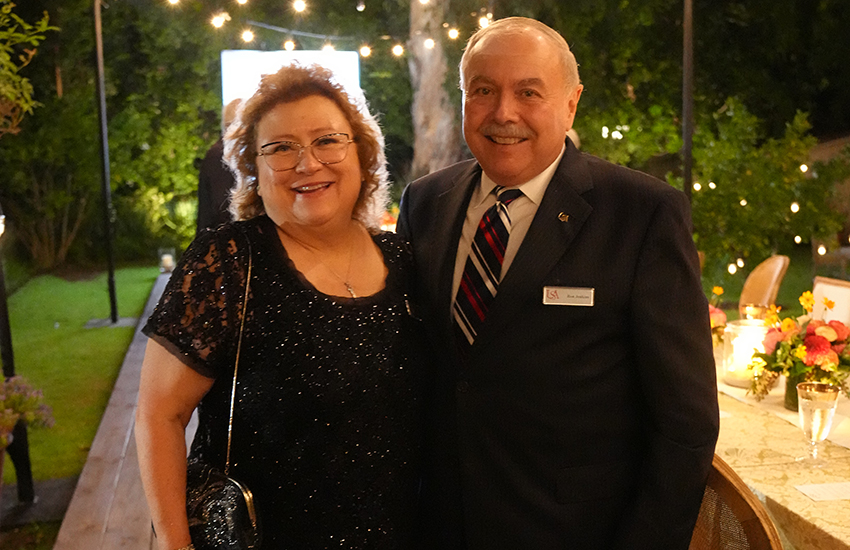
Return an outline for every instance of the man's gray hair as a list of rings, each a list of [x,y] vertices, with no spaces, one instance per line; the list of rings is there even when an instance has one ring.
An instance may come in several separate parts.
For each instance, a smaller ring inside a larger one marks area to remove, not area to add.
[[[509,17],[494,21],[487,26],[480,29],[471,36],[467,44],[460,63],[460,89],[464,90],[465,71],[469,61],[469,54],[480,41],[488,35],[501,34],[521,34],[530,31],[537,31],[554,46],[559,55],[566,79],[567,89],[571,91],[580,84],[577,62],[566,41],[561,34],[545,24],[533,19],[522,17]]]

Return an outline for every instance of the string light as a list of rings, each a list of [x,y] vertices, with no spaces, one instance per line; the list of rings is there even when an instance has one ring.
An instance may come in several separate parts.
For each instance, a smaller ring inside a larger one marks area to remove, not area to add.
[[[794,240],[796,244],[800,244],[802,241],[802,240],[801,236],[798,235],[794,237]]]
[[[736,261],[736,263],[739,268],[743,268],[745,264],[743,260],[744,259],[738,258]]]
[[[295,0],[293,3],[293,8],[296,12],[300,13],[305,11],[306,9],[306,2],[303,0]]]
[[[168,0],[171,5],[175,5],[179,3],[179,0]]]
[[[429,38],[424,41],[424,45],[426,49],[433,49],[435,46],[435,42],[433,39]]]
[[[356,5],[356,10],[359,12],[363,12],[365,9],[365,1],[363,0],[358,0],[357,7]]]
[[[401,57],[404,53],[404,49],[402,45],[398,44],[396,44],[392,49],[392,53],[397,57]]]
[[[371,54],[371,48],[367,45],[363,45],[359,50],[360,55],[363,57],[369,57]]]
[[[216,28],[221,28],[225,22],[231,20],[231,18],[229,14],[225,12],[221,12],[213,17],[211,21],[212,25]]]
[[[700,191],[701,189],[701,185],[699,182],[695,182],[693,185],[693,189],[696,191]]]
[[[284,42],[283,46],[286,51],[292,51],[296,48],[294,47],[296,46],[294,41],[290,39]]]
[[[334,46],[330,43],[323,44],[322,51],[328,52],[332,52],[336,50],[335,49]]]
[[[727,268],[727,270],[730,274],[734,275],[737,271],[737,267],[734,263],[730,263]]]
[[[254,39],[254,33],[250,30],[246,30],[242,33],[241,37],[244,42],[249,43],[253,41]]]
[[[490,23],[490,19],[484,16],[483,16],[479,19],[478,23],[481,28],[486,28]]]
[[[236,0],[238,4],[243,5],[245,5],[247,2],[247,0]]]
[[[826,254],[827,252],[827,250],[825,246],[821,244],[818,248],[817,250],[818,254],[822,256]]]
[[[428,4],[429,0],[419,0],[420,4],[424,5]]]
[[[743,207],[745,207],[748,203],[746,199],[741,199],[740,203],[739,204]]]
[[[808,166],[805,164],[801,164],[799,168],[801,171],[802,172],[804,173],[808,171]]]
[[[448,32],[448,37],[453,40],[457,39],[459,37],[459,33],[458,29],[454,28],[450,28]]]
[[[713,190],[714,189],[716,189],[716,184],[712,181],[713,182],[709,182],[709,188]]]
[[[799,211],[800,207],[798,203],[797,202],[793,202],[790,207],[790,209],[793,213],[797,213]]]

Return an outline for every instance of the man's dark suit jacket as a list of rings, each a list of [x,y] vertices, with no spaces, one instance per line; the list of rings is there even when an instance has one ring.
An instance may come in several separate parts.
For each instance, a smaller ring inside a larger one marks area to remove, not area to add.
[[[715,375],[706,299],[701,289],[697,254],[692,240],[689,204],[683,193],[652,177],[582,154],[568,141],[566,150],[513,263],[505,275],[483,328],[464,362],[459,360],[451,318],[453,269],[463,221],[473,188],[480,181],[481,167],[474,161],[462,162],[409,184],[402,199],[399,232],[411,242],[417,268],[419,297],[437,354],[429,407],[428,472],[425,491],[432,548],[481,550],[608,549],[686,549],[699,508],[719,428]],[[546,288],[594,288],[593,307],[542,304]]]
[[[220,138],[207,152],[200,166],[199,177],[197,222],[196,233],[200,233],[205,228],[213,228],[232,220],[228,209],[231,189],[235,182],[233,174],[223,163],[223,142]]]

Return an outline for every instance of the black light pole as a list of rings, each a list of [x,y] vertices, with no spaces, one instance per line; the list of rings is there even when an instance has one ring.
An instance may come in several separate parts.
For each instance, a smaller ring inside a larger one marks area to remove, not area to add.
[[[99,116],[101,140],[102,176],[102,191],[104,203],[104,226],[108,268],[108,287],[110,303],[110,317],[113,324],[117,323],[118,317],[115,286],[113,248],[112,238],[113,232],[114,211],[111,199],[111,180],[109,162],[107,122],[103,50],[101,18],[101,0],[94,0],[94,13],[97,66]]]
[[[12,433],[12,443],[7,447],[6,451],[13,463],[16,472],[18,501],[22,503],[33,503],[35,498],[29,451],[26,424],[22,421],[17,421]],[[6,288],[2,257],[0,257],[0,361],[2,361],[4,378],[9,378],[15,375],[15,370],[6,292]],[[5,231],[5,217],[0,206],[0,238]]]
[[[692,0],[684,0],[683,35],[683,107],[682,111],[683,143],[682,155],[683,159],[683,189],[690,202],[692,190],[692,170],[693,106],[694,102],[693,97],[693,20]]]

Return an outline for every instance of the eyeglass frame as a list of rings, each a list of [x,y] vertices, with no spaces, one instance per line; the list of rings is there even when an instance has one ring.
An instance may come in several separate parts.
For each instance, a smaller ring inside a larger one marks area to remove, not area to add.
[[[277,170],[272,167],[266,159],[265,163],[273,171],[278,172],[282,172],[296,169],[303,159],[303,155],[305,150],[313,147],[316,142],[324,138],[332,136],[345,136],[346,140],[344,142],[346,146],[351,144],[357,141],[351,138],[347,132],[334,132],[317,137],[306,146],[294,141],[284,140],[270,142],[260,146],[260,151],[256,153],[256,156],[272,156],[276,151],[268,153],[262,150],[266,147],[285,143],[298,147],[298,155],[296,164],[289,168]],[[346,147],[344,156],[340,160],[333,162],[325,162],[318,158],[313,151],[313,157],[319,162],[324,165],[331,165],[343,162],[347,157],[348,151],[348,147]]]

